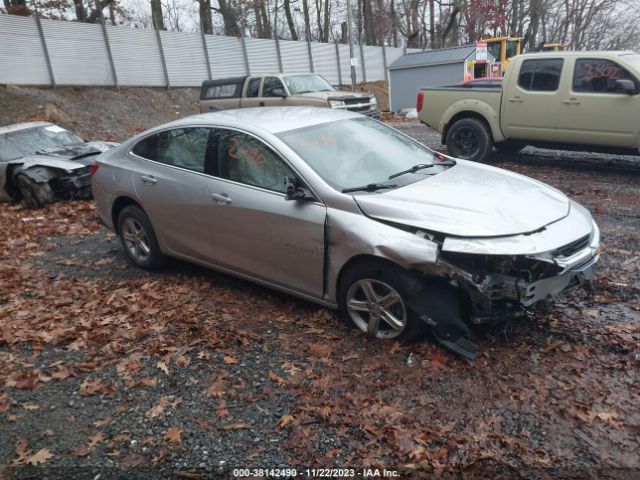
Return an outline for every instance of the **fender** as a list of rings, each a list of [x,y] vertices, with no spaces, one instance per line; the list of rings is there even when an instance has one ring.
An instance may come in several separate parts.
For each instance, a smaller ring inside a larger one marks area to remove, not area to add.
[[[469,116],[480,116],[487,122],[491,130],[494,142],[498,143],[506,140],[500,128],[500,124],[499,113],[489,104],[483,101],[475,99],[466,99],[455,102],[446,109],[440,119],[438,127],[438,131],[442,132],[443,137],[442,142],[444,144],[447,129],[450,125],[451,119],[461,114],[468,112],[473,114]]]

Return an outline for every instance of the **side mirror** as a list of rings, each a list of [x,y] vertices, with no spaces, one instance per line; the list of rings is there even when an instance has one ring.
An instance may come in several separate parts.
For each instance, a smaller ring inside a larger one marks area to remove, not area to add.
[[[614,91],[617,93],[624,93],[628,95],[632,95],[637,93],[636,87],[635,83],[631,80],[627,79],[617,79],[614,86]]]
[[[271,90],[271,96],[275,97],[286,98],[287,96],[283,88],[280,88],[278,87]]]
[[[315,198],[309,189],[296,177],[292,177],[286,179],[286,200],[290,201],[293,200],[314,200]]]

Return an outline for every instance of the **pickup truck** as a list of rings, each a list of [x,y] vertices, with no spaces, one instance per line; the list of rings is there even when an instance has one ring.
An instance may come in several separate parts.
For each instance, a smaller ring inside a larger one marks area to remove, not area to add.
[[[420,122],[439,130],[442,140],[451,156],[477,161],[484,161],[495,147],[499,151],[514,153],[529,145],[547,148],[639,155],[640,148],[640,55],[632,52],[577,52],[551,52],[520,55],[512,58],[502,82],[502,88],[433,87],[421,89],[416,100]]]
[[[225,109],[246,108],[268,106],[309,106],[348,110],[361,113],[376,118],[380,116],[376,97],[369,93],[355,93],[338,91],[325,79],[321,76],[316,74],[265,74],[267,75],[248,76],[211,80],[207,80],[202,83],[200,98],[200,113]]]

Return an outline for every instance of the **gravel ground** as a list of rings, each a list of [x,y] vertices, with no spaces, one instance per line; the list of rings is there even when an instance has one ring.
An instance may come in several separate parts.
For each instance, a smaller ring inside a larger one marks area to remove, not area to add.
[[[528,149],[518,156],[494,155],[490,163],[551,183],[590,209],[601,227],[605,248],[597,281],[554,300],[519,322],[475,330],[481,355],[471,364],[447,354],[428,340],[418,346],[372,342],[345,327],[332,312],[252,284],[175,260],[159,273],[142,272],[128,264],[118,240],[97,223],[91,202],[60,203],[38,211],[25,211],[16,206],[0,205],[3,229],[0,240],[0,478],[233,478],[235,468],[354,468],[357,477],[367,468],[390,468],[403,477],[480,478],[640,478],[640,420],[638,372],[640,365],[640,219],[639,158]],[[68,114],[90,115],[69,103],[77,95],[88,102],[96,93],[19,89],[19,100],[33,96],[33,105],[25,101],[25,111],[50,99]],[[115,127],[113,105],[108,116],[94,118],[99,139],[112,132],[115,137],[160,120],[141,108]],[[395,126],[430,146],[441,149],[436,132],[416,123],[398,122]],[[187,111],[193,91],[173,91]],[[158,104],[167,105],[168,94],[157,90]],[[124,92],[127,102],[144,91]],[[116,102],[115,91],[103,93]]]

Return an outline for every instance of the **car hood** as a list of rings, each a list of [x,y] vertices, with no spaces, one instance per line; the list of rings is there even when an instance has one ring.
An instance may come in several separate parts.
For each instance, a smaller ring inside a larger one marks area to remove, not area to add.
[[[35,152],[35,155],[40,155],[44,156],[76,161],[84,165],[89,165],[92,161],[92,157],[96,155],[104,152],[119,144],[110,142],[93,141],[80,144],[50,147]],[[29,155],[30,159],[34,157],[34,155]]]
[[[429,176],[425,179],[397,189],[377,194],[353,196],[364,214],[372,218],[454,236],[469,237],[492,237],[521,234],[535,231],[568,215],[570,207],[568,198],[561,192],[538,181],[504,170],[461,160],[456,165],[436,175]]]
[[[312,98],[326,100],[330,99],[343,100],[349,98],[369,98],[371,95],[368,93],[358,93],[335,91],[329,92],[312,92],[301,94],[294,95],[298,97]]]

